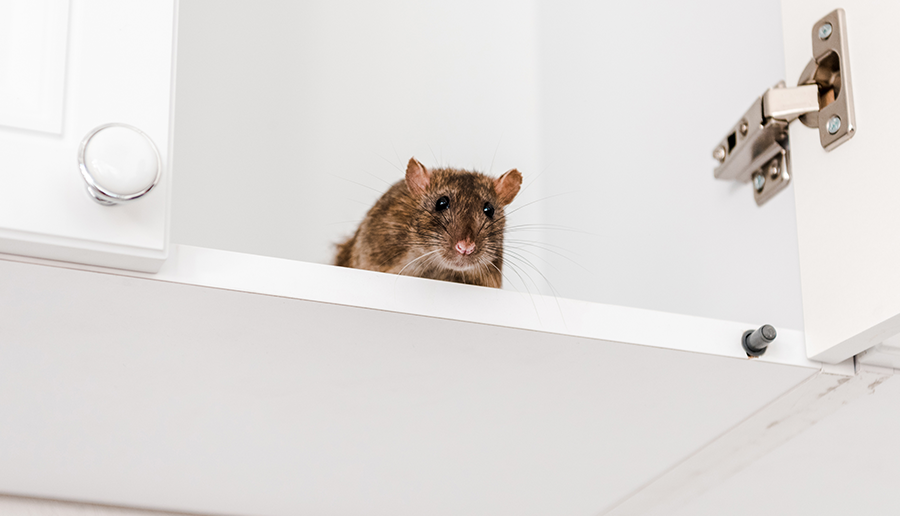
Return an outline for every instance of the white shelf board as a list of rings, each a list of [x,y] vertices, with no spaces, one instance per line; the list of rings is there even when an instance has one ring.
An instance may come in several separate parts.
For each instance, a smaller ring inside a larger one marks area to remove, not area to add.
[[[172,255],[157,274],[150,274],[0,254],[0,259],[19,261],[161,281],[258,294],[481,324],[685,351],[748,360],[740,346],[740,336],[745,330],[763,325],[767,321],[735,322],[509,291],[351,269],[291,260],[181,245],[172,245]],[[805,358],[803,331],[779,329],[777,339],[764,356],[753,360],[818,369],[822,365]]]
[[[742,358],[736,341],[747,324],[564,300],[530,297],[518,293],[180,246],[157,276],[7,256],[0,263],[0,487],[1,493],[200,513],[285,515],[322,513],[413,514],[593,514],[610,507],[754,415],[788,391],[820,373],[820,365],[803,359],[803,335],[785,331],[763,360]]]

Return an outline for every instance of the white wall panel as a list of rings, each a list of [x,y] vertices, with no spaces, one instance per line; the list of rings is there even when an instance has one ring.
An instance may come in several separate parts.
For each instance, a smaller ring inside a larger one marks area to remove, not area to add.
[[[589,274],[556,255],[548,255],[547,277],[566,297],[734,320],[749,320],[802,330],[795,220],[792,192],[787,190],[762,208],[755,205],[749,186],[713,180],[711,150],[762,92],[784,77],[779,2],[775,0],[752,2],[599,2],[555,1],[540,2],[540,21],[541,161],[546,170],[547,194],[564,194],[546,202],[547,222],[578,231],[546,230],[544,240],[590,270]]]
[[[403,177],[408,159],[414,156],[430,167],[445,164],[499,174],[515,166],[524,174],[526,186],[538,176],[536,125],[537,108],[535,6],[532,2],[502,1],[421,2],[396,0],[387,2],[340,1],[270,2],[188,0],[181,4],[176,166],[180,174],[174,194],[173,241],[180,243],[324,263],[332,260],[334,244],[350,236],[367,210],[388,186]],[[515,203],[520,206],[539,193],[529,186]]]
[[[187,0],[181,5],[176,167],[180,175],[174,195],[173,238],[177,243],[319,262],[330,262],[333,244],[347,236],[388,184],[402,177],[403,164],[413,154],[428,165],[439,163],[499,172],[518,166],[529,185],[514,204],[513,225],[544,224],[517,228],[507,236],[519,256],[509,256],[531,278],[511,278],[515,288],[555,292],[545,286],[543,275],[562,297],[802,329],[792,192],[787,191],[763,208],[756,208],[749,188],[713,180],[711,149],[757,95],[783,77],[779,6],[774,0],[749,5],[701,1],[645,4],[573,2],[278,2],[264,3]]]

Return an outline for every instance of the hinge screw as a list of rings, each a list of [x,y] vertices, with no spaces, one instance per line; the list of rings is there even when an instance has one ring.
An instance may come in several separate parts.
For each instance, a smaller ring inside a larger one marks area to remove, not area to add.
[[[765,185],[766,180],[764,175],[758,172],[753,175],[752,179],[753,185],[757,192],[762,192]]]
[[[726,151],[724,147],[720,146],[715,149],[713,153],[713,157],[718,161],[723,163],[726,157]]]
[[[769,173],[770,177],[774,180],[778,177],[780,171],[779,168],[777,161],[773,161],[769,166]]]
[[[823,40],[827,40],[833,32],[833,27],[831,23],[827,22],[820,26],[818,30],[818,35],[819,39]]]
[[[742,121],[739,129],[742,136],[746,136],[748,132],[749,126],[747,121]]]
[[[841,126],[841,120],[839,116],[835,115],[828,120],[826,126],[826,130],[827,128],[828,133],[833,135],[837,133]]]

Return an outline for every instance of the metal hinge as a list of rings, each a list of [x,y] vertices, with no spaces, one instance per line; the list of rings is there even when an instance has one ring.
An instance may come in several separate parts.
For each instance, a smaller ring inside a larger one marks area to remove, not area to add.
[[[791,180],[790,151],[788,125],[798,118],[807,127],[819,129],[821,145],[828,152],[853,137],[856,127],[850,76],[845,14],[840,7],[822,18],[812,27],[813,57],[801,74],[797,87],[787,88],[783,80],[760,96],[713,152],[713,157],[720,163],[714,170],[715,178],[752,183],[756,204],[762,205],[787,186]]]

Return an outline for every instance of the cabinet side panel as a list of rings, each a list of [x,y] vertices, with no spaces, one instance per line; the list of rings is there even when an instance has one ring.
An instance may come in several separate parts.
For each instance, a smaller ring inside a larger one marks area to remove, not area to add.
[[[885,63],[885,50],[897,47],[892,35],[894,22],[900,14],[900,3],[885,1],[860,0],[842,3],[846,15],[857,126],[855,137],[829,153],[821,147],[818,132],[795,123],[791,126],[791,135],[802,290],[808,355],[811,359],[834,363],[867,349],[900,330],[900,238],[900,205],[897,201],[900,179],[897,170],[900,110],[896,102],[896,85],[900,80],[900,70]],[[836,7],[830,3],[817,0],[784,0],[783,7],[785,58],[788,78],[795,80],[811,57],[811,32],[816,21]]]

